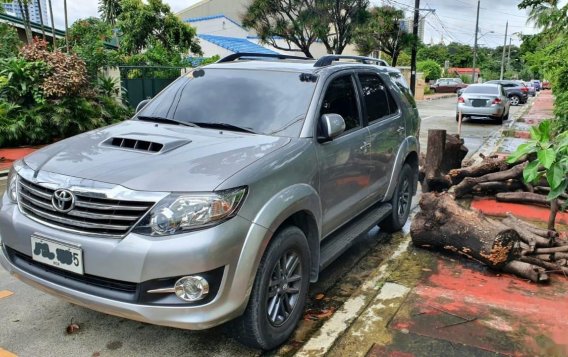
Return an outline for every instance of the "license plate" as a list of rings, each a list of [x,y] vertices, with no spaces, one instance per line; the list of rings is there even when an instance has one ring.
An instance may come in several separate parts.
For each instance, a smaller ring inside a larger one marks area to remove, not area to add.
[[[486,106],[487,102],[486,100],[475,99],[472,101],[472,105],[475,107],[482,107]]]
[[[84,274],[82,249],[78,247],[36,235],[32,235],[31,239],[32,247],[32,259],[39,262],[65,270],[80,274]]]

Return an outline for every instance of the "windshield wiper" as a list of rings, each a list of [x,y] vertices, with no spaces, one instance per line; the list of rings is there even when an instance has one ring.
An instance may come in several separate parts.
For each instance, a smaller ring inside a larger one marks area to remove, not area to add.
[[[137,116],[138,120],[145,121],[161,123],[170,124],[182,125],[192,127],[199,127],[199,126],[193,123],[189,122],[185,122],[172,119],[158,116]]]
[[[242,127],[232,124],[219,122],[209,123],[205,123],[199,122],[199,127],[213,128],[217,128],[224,129],[232,131],[239,131],[255,134],[257,133],[248,128]]]

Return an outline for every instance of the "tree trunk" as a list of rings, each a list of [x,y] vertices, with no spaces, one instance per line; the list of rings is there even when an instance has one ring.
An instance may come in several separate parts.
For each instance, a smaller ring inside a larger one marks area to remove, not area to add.
[[[50,18],[52,35],[52,42],[53,48],[51,49],[55,50],[56,46],[56,42],[55,27],[53,14],[52,1],[53,0],[48,0],[48,5],[50,14]]]
[[[558,212],[559,208],[559,201],[558,199],[554,199],[551,204],[551,208],[548,223],[548,229],[551,230],[555,230],[555,224],[556,216]]]
[[[441,176],[441,169],[443,161],[443,156],[445,148],[446,136],[446,130],[429,130],[428,133],[427,150],[425,164],[425,176],[423,192],[429,192],[436,189],[432,185],[432,180]]]
[[[469,150],[464,145],[464,140],[458,137],[457,135],[450,134],[446,136],[445,148],[443,156],[443,160],[441,168],[442,173],[445,174],[449,173],[451,170],[462,167],[462,162],[466,156]]]
[[[33,38],[30,21],[29,16],[29,14],[28,1],[17,0],[18,5],[20,8],[22,15],[22,19],[24,23],[24,27],[26,36],[26,39],[28,44],[32,44],[33,40]]]
[[[518,259],[522,262],[523,262],[538,266],[544,268],[548,272],[553,272],[557,273],[568,274],[568,268],[564,267],[561,266],[555,263],[548,262],[540,260],[536,258],[528,256],[525,256]]]
[[[559,236],[558,232],[551,230],[540,228],[533,225],[525,221],[519,219],[510,213],[507,213],[507,215],[510,219],[514,221],[515,225],[519,225],[524,227],[525,228],[529,231],[535,234],[545,238],[556,238]]]
[[[450,170],[449,175],[453,185],[459,184],[464,178],[469,177],[477,177],[485,175],[490,173],[499,171],[503,171],[509,168],[510,166],[504,159],[493,157],[486,157],[480,164],[472,166]]]
[[[474,186],[480,183],[495,181],[505,181],[511,179],[515,179],[519,178],[528,162],[524,162],[506,170],[487,174],[480,177],[467,177],[461,181],[458,185],[453,186],[452,188],[457,198],[461,197],[466,194],[471,192]]]
[[[522,225],[519,224],[510,218],[507,218],[502,221],[502,223],[510,228],[515,230],[519,235],[521,240],[529,245],[529,251],[532,252],[535,250],[535,247],[550,247],[554,243],[552,239],[542,237],[531,232]]]
[[[45,30],[43,17],[41,5],[41,0],[35,0],[37,1],[39,16],[41,29],[42,33],[42,37],[45,42],[46,39],[46,35]]]
[[[430,247],[449,250],[456,252],[483,263],[493,268],[499,268],[516,258],[517,254],[515,247],[520,238],[515,230],[507,228],[496,222],[487,218],[481,213],[465,209],[459,206],[449,193],[427,193],[422,196],[420,203],[421,210],[415,217],[412,223],[410,232],[415,246]]]

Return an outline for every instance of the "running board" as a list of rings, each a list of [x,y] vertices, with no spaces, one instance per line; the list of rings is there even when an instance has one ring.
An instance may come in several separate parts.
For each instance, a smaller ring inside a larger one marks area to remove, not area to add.
[[[368,210],[340,229],[324,240],[321,244],[319,270],[323,270],[350,247],[351,247],[357,238],[366,233],[391,213],[392,207],[390,203],[384,203]]]

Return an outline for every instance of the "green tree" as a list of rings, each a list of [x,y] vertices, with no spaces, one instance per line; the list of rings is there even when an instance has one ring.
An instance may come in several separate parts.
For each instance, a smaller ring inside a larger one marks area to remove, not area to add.
[[[442,66],[449,57],[448,47],[443,44],[435,44],[433,45],[420,46],[420,47],[417,53],[417,60],[419,61],[432,60]]]
[[[98,74],[101,69],[115,65],[118,60],[118,53],[114,50],[107,48],[104,42],[109,42],[112,37],[112,30],[109,24],[97,18],[90,18],[77,20],[70,28],[68,33],[69,41],[72,51],[85,61],[88,75],[91,81],[95,80]]]
[[[180,20],[176,15],[172,13],[169,6],[160,0],[148,0],[146,3],[141,0],[123,0],[120,2],[121,12],[118,16],[116,24],[121,34],[120,40],[121,46],[121,50],[130,55],[150,50],[155,46],[159,46],[169,53],[180,54],[186,54],[189,52],[196,54],[201,54],[201,49],[196,39],[196,34],[195,29]]]
[[[431,60],[425,60],[427,61],[422,61],[417,63],[417,70],[424,73],[425,80],[428,81],[439,79],[442,75],[442,68],[435,61]]]
[[[317,5],[320,13],[318,31],[318,37],[326,47],[328,53],[341,54],[345,48],[352,40],[355,30],[360,26],[366,22],[367,12],[367,8],[369,4],[369,0],[318,0]]]
[[[396,66],[400,53],[406,48],[410,47],[414,39],[413,35],[406,33],[401,26],[401,21],[404,20],[404,11],[395,8],[391,6],[382,6],[373,8],[369,11],[369,17],[365,25],[361,26],[357,32],[355,38],[355,42],[358,52],[364,55],[377,51],[383,51],[392,58],[392,66]]]
[[[122,6],[121,8],[120,0],[99,0],[99,4],[98,11],[100,16],[102,20],[114,26],[118,17],[122,11]]]

